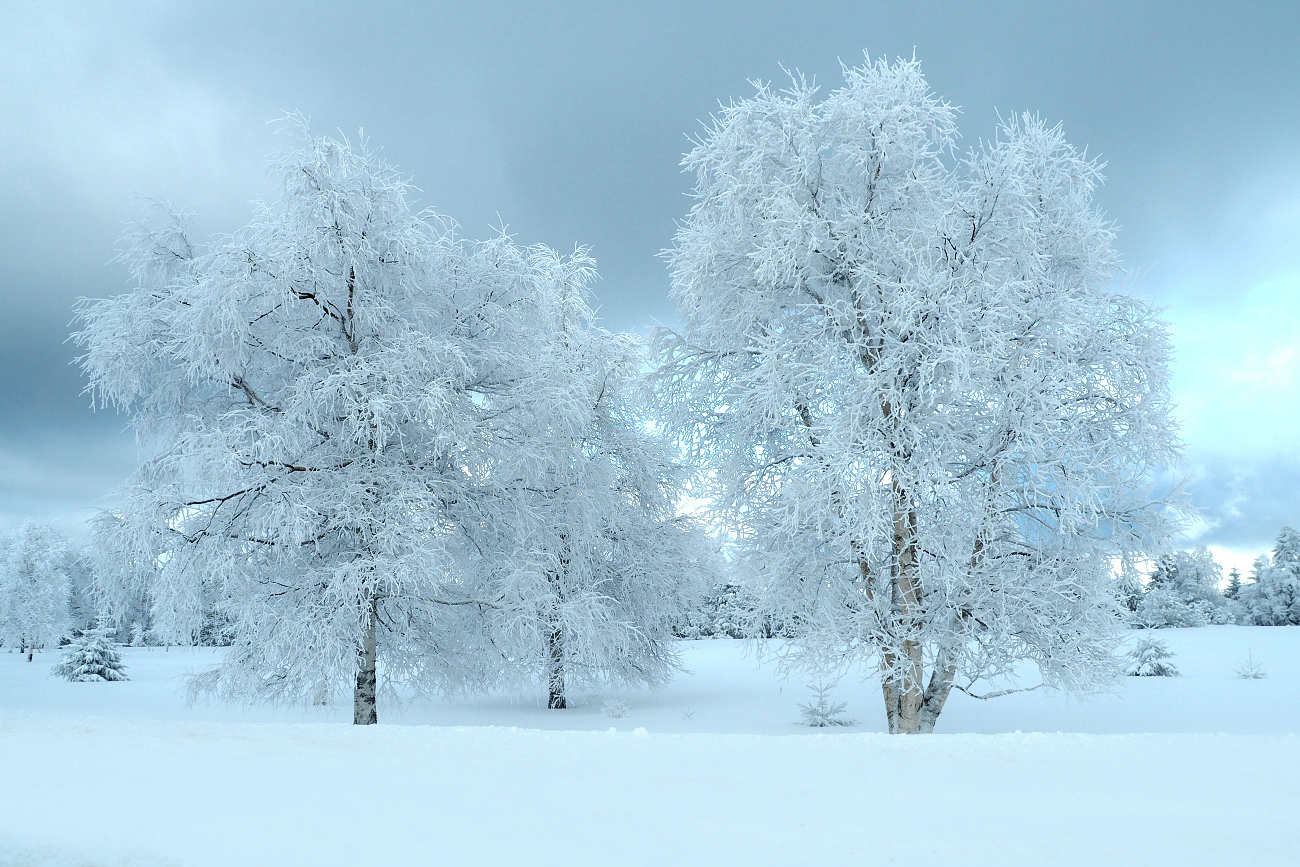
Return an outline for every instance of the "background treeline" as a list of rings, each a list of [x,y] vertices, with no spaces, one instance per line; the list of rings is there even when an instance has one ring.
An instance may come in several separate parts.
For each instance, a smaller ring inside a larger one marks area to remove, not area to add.
[[[57,647],[102,621],[113,641],[134,646],[176,644],[152,628],[151,600],[146,592],[130,590],[141,585],[139,581],[120,581],[121,569],[109,568],[93,547],[75,543],[59,530],[47,524],[29,521],[17,529],[0,535],[0,646],[26,653]],[[217,599],[207,600],[202,626],[188,643],[204,646],[225,646],[231,642],[230,630],[218,609]],[[110,599],[117,602],[112,616],[108,616]]]
[[[176,641],[151,629],[151,601],[142,582],[123,576],[121,568],[97,561],[92,548],[75,543],[50,525],[31,522],[0,537],[0,644],[12,651],[27,652],[56,647],[103,619],[117,643],[139,646],[162,646]],[[1160,558],[1148,574],[1129,572],[1117,579],[1116,589],[1125,618],[1133,628],[1171,628],[1229,624],[1267,626],[1300,625],[1300,532],[1284,526],[1271,553],[1260,554],[1247,577],[1232,568],[1225,584],[1221,567],[1206,548],[1173,552]],[[745,638],[789,638],[795,634],[794,625],[774,615],[759,583],[732,578],[715,583],[696,603],[683,608],[672,620],[672,634],[680,639]],[[187,642],[199,646],[228,646],[233,635],[214,597],[206,605],[201,629]],[[105,616],[111,598],[116,614]]]
[[[1180,551],[1161,557],[1147,576],[1127,574],[1120,579],[1122,600],[1131,624],[1138,628],[1195,627],[1220,624],[1272,626],[1300,624],[1300,534],[1290,527],[1283,527],[1271,555],[1263,554],[1256,558],[1249,576],[1243,576],[1233,567],[1224,585],[1222,568],[1205,548],[1189,551]]]

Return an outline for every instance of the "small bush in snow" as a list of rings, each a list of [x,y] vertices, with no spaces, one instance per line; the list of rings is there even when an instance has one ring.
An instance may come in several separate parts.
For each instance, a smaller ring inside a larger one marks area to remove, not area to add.
[[[1176,677],[1181,676],[1176,667],[1164,660],[1170,659],[1174,656],[1163,641],[1149,638],[1142,638],[1127,656],[1130,663],[1126,672],[1127,676],[1147,676]]]
[[[602,711],[608,717],[618,719],[624,718],[627,716],[629,709],[626,703],[618,699],[612,698],[607,698],[602,705]]]
[[[73,682],[112,681],[129,681],[117,646],[108,637],[108,629],[98,624],[71,641],[64,651],[61,662],[52,668],[52,674],[64,677]]]
[[[1253,656],[1248,650],[1248,659],[1237,670],[1238,677],[1245,679],[1262,679],[1268,676],[1263,670],[1261,665],[1253,662]]]
[[[831,687],[824,684],[808,687],[815,694],[815,699],[807,704],[799,704],[804,724],[812,727],[853,726],[856,722],[843,716],[847,703],[832,703],[828,696]]]

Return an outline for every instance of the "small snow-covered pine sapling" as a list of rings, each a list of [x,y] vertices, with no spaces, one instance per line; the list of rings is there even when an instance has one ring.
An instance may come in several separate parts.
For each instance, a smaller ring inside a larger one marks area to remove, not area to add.
[[[97,624],[71,640],[64,650],[60,663],[52,668],[51,674],[63,677],[72,682],[121,681],[129,680],[118,647],[110,638],[110,630],[102,624]]]
[[[1245,679],[1262,679],[1268,677],[1264,671],[1261,664],[1254,663],[1252,653],[1248,649],[1248,658],[1237,670],[1238,677]]]
[[[850,726],[856,725],[855,721],[844,716],[847,704],[830,702],[829,693],[834,684],[828,685],[820,682],[816,685],[807,686],[814,693],[814,699],[807,704],[798,704],[804,724],[813,727]]]
[[[606,698],[602,704],[602,711],[607,717],[618,719],[624,718],[628,715],[629,709],[628,705],[620,699],[612,698]]]
[[[1152,638],[1142,638],[1127,655],[1129,662],[1126,672],[1127,676],[1150,676],[1173,677],[1181,676],[1176,667],[1165,660],[1171,659],[1173,655],[1164,641]]]
[[[681,331],[658,331],[657,390],[666,422],[703,467],[713,500],[737,529],[737,547],[763,575],[773,615],[795,633],[785,665],[814,671],[863,663],[878,665],[890,733],[930,733],[956,681],[1008,674],[1020,660],[1035,661],[1046,685],[1086,693],[1113,677],[1120,629],[1114,615],[1113,564],[1136,559],[1167,538],[1176,508],[1149,498],[1147,480],[1175,461],[1178,447],[1169,389],[1167,328],[1146,303],[1111,290],[1118,264],[1113,227],[1093,201],[1102,167],[1068,144],[1061,129],[1031,115],[1006,120],[996,138],[956,158],[957,111],[932,93],[916,61],[869,61],[844,71],[845,86],[825,94],[796,74],[784,92],[760,83],[754,96],[725,105],[683,162],[696,176],[694,203],[668,254]]]

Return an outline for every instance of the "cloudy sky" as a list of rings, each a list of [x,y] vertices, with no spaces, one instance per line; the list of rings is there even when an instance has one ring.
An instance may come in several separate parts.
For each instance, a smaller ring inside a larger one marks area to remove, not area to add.
[[[780,79],[782,63],[835,87],[841,60],[857,64],[863,54],[920,57],[934,90],[961,108],[967,141],[991,135],[998,112],[1039,111],[1109,163],[1101,203],[1121,227],[1125,287],[1165,308],[1178,353],[1174,371],[1193,495],[1203,517],[1191,534],[1227,557],[1264,550],[1284,523],[1300,521],[1300,91],[1300,4],[1094,3],[611,3],[211,4],[0,4],[0,530],[33,515],[75,530],[134,466],[136,452],[122,416],[90,408],[66,338],[75,298],[114,295],[127,287],[124,269],[112,262],[117,237],[145,194],[194,211],[201,233],[231,231],[249,219],[252,200],[274,195],[262,166],[279,143],[270,122],[287,110],[303,111],[317,132],[364,130],[424,190],[424,204],[458,219],[467,235],[482,236],[501,220],[525,243],[592,244],[603,276],[597,296],[608,327],[637,330],[675,318],[660,252],[687,208],[688,179],[677,168],[687,137],[720,101],[747,94],[749,78]]]

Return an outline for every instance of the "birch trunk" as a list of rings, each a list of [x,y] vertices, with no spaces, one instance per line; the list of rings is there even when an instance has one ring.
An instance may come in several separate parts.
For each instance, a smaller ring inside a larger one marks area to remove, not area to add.
[[[366,605],[362,639],[358,646],[356,684],[354,695],[354,725],[371,725],[377,723],[376,686],[377,682],[376,659],[376,638],[378,597],[372,594]]]
[[[922,711],[925,704],[922,644],[919,638],[922,595],[920,586],[918,554],[916,541],[917,517],[908,493],[895,472],[892,482],[894,498],[894,522],[893,543],[895,562],[891,585],[891,603],[894,613],[896,634],[902,638],[900,645],[882,650],[882,682],[890,733],[914,734],[922,732]]]
[[[956,665],[949,660],[946,654],[940,654],[930,677],[929,684],[925,692],[919,723],[918,733],[928,734],[933,733],[936,722],[951,692],[957,670]]]

